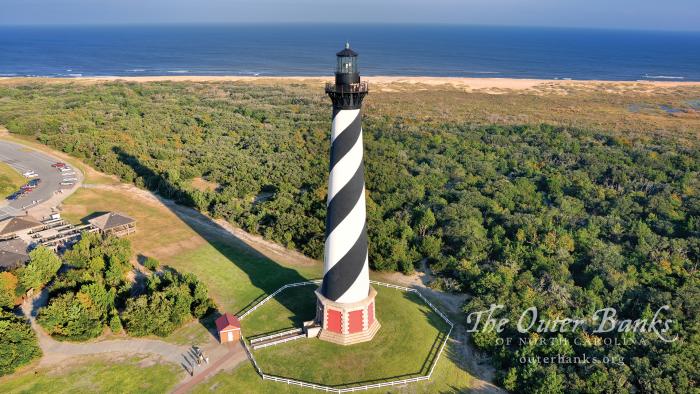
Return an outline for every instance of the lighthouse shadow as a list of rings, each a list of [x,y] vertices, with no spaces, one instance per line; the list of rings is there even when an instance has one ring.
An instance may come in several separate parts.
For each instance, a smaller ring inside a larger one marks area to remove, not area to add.
[[[135,181],[141,183],[150,190],[157,192],[160,200],[167,208],[218,251],[247,275],[253,286],[262,291],[257,299],[251,301],[239,311],[228,311],[238,315],[285,284],[308,281],[295,270],[280,265],[249,245],[212,219],[193,208],[196,204],[188,193],[170,180],[147,167],[136,157],[115,146],[113,150],[118,157],[119,161],[132,169],[138,177]],[[300,307],[298,302],[280,297],[279,302],[293,313]],[[229,286],[238,286],[235,282]]]

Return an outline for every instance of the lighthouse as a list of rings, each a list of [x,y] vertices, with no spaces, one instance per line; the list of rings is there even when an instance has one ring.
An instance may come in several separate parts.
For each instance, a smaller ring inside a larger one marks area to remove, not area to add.
[[[337,60],[334,82],[327,83],[325,90],[331,99],[333,107],[324,258],[324,274],[321,287],[316,291],[317,301],[317,322],[321,327],[320,339],[344,345],[348,345],[371,340],[379,329],[380,325],[376,318],[375,307],[376,292],[369,284],[368,249],[366,210],[361,107],[363,99],[368,93],[367,82],[361,82],[358,67],[358,54],[346,43],[345,48],[336,54]]]

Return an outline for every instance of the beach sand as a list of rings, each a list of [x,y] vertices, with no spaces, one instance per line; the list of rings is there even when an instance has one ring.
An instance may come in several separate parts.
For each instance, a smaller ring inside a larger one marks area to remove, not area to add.
[[[437,87],[442,86],[467,91],[476,91],[495,94],[515,91],[540,90],[555,91],[559,88],[564,89],[587,89],[592,88],[605,90],[609,92],[632,90],[647,90],[651,91],[657,88],[692,87],[700,87],[700,82],[666,81],[614,81],[592,80],[556,80],[534,79],[497,78],[426,77],[418,76],[363,76],[363,80],[368,81],[377,90],[390,92],[403,86],[412,85],[422,85],[426,87]],[[131,82],[160,82],[164,81],[183,82],[229,82],[233,81],[271,83],[292,81],[313,84],[322,84],[333,79],[332,76],[319,77],[297,76],[271,77],[255,76],[211,76],[179,75],[177,76],[142,76],[124,77],[118,76],[59,78],[0,78],[0,83],[13,83],[25,81],[63,83],[73,82],[84,83],[94,83],[120,81]]]

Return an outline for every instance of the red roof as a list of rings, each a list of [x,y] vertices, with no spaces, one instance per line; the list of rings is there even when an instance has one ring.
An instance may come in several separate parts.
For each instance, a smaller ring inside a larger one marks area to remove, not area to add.
[[[237,317],[227,312],[217,319],[215,323],[216,323],[217,331],[221,332],[222,331],[230,329],[239,329],[241,328],[239,320]]]

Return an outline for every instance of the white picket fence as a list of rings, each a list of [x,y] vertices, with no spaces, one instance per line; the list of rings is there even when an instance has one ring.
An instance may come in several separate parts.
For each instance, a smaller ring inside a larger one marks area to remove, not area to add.
[[[300,333],[304,331],[300,328],[295,328],[287,330],[286,330],[276,333],[255,338],[250,340],[250,343],[253,344],[267,340],[295,333]]]
[[[419,291],[414,289],[396,285],[372,280],[371,283],[376,285],[415,293],[434,311],[450,326],[449,330],[443,341],[437,354],[433,360],[428,374],[424,376],[385,382],[381,382],[344,388],[338,388],[300,381],[288,378],[281,377],[264,373],[258,365],[244,337],[240,338],[243,345],[248,356],[251,360],[256,371],[263,379],[316,390],[335,393],[344,393],[374,389],[407,384],[416,382],[425,381],[430,379],[449,339],[455,325]],[[320,284],[322,280],[315,280],[311,281],[295,283],[286,285],[282,287],[252,307],[239,317],[240,320],[259,307],[287,288],[315,284]],[[298,337],[290,337],[280,341],[281,343],[297,339],[305,336],[301,335]],[[285,332],[263,337],[268,339],[277,336],[281,336]],[[274,342],[260,347],[270,346],[278,342]],[[261,341],[261,338],[257,338],[251,341]],[[292,332],[295,330],[290,330],[287,332]]]
[[[289,284],[283,286],[259,302],[239,316],[238,317],[239,321],[246,317],[246,316],[254,311],[269,301],[273,298],[278,294],[288,288],[308,285],[315,284],[319,284],[323,281],[319,279],[305,282],[301,282]]]
[[[288,342],[299,339],[306,338],[306,334],[301,333],[300,334],[293,336],[288,337],[266,343],[260,344],[259,345],[255,344],[252,345],[254,350],[261,349],[267,347],[276,345]]]

